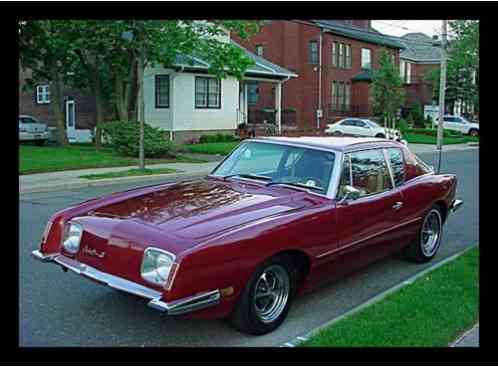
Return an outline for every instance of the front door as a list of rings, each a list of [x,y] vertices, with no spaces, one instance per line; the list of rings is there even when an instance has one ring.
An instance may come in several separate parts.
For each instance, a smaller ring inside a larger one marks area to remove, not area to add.
[[[337,255],[343,265],[353,268],[370,262],[383,256],[391,251],[396,244],[395,227],[403,219],[398,217],[402,205],[402,195],[400,191],[394,188],[388,166],[382,149],[371,149],[345,154],[345,168],[339,191],[339,198],[342,194],[342,188],[346,185],[350,185],[361,191],[361,196],[357,199],[352,201],[348,200],[337,205],[337,228],[339,241]]]
[[[69,141],[75,141],[76,139],[76,131],[75,123],[76,125],[75,108],[75,101],[73,100],[67,100],[65,106],[65,110],[66,126],[67,134]]]

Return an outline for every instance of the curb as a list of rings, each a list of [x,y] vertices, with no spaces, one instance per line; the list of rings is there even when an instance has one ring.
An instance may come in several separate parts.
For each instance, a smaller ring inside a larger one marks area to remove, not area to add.
[[[329,321],[324,324],[313,329],[307,333],[296,337],[279,346],[282,347],[295,347],[299,344],[309,339],[320,331],[357,312],[368,306],[381,300],[390,294],[407,285],[411,284],[416,280],[431,271],[455,259],[476,246],[471,246],[438,262],[418,273],[412,276],[371,298],[359,305]]]
[[[467,335],[471,333],[474,329],[479,327],[479,322],[476,323],[476,324],[472,326],[469,330],[466,331],[461,335],[453,342],[449,344],[449,347],[457,347],[457,344],[461,342]]]
[[[88,180],[88,182],[66,183],[47,185],[34,186],[26,188],[19,187],[19,191],[20,195],[30,193],[47,192],[80,188],[104,186],[122,183],[131,183],[136,182],[136,183],[152,181],[163,179],[173,180],[177,180],[203,177],[209,174],[211,170],[199,171],[193,173],[189,172],[172,173],[143,176],[123,177],[94,180]]]

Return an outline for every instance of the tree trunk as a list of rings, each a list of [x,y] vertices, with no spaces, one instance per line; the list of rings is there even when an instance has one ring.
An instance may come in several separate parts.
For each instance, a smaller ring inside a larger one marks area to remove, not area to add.
[[[105,106],[101,84],[100,78],[98,70],[96,70],[95,79],[95,87],[96,109],[96,118],[95,141],[95,147],[98,151],[102,145],[102,130],[99,123],[103,123],[105,118]]]
[[[51,69],[51,73],[53,84],[55,88],[55,92],[52,96],[53,104],[53,111],[55,116],[56,124],[56,134],[58,143],[63,146],[69,146],[69,141],[67,136],[66,127],[62,106],[63,100],[62,85],[62,81],[60,76],[57,70],[55,64]]]
[[[138,115],[140,127],[139,144],[139,169],[145,169],[144,139],[144,101],[143,78],[143,57],[141,54],[138,59],[138,67],[137,74],[138,80],[138,97],[139,95],[138,101],[139,113]]]
[[[129,61],[130,65],[128,75],[124,78],[118,71],[115,76],[115,83],[116,105],[116,109],[118,113],[119,119],[123,121],[128,121],[130,117],[131,97],[133,89],[133,78],[135,74],[135,69],[137,61],[135,57],[131,56]]]

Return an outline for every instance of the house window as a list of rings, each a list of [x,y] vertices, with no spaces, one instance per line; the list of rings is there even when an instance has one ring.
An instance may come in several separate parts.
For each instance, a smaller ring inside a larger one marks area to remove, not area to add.
[[[371,69],[371,51],[370,49],[362,48],[361,51],[361,67],[364,69]]]
[[[248,95],[247,101],[249,105],[252,105],[257,104],[259,95],[259,91],[258,84],[256,83],[248,83],[247,87]]]
[[[331,95],[332,101],[331,106],[332,111],[350,111],[351,95],[351,84],[347,82],[339,81],[333,81],[332,84]]]
[[[219,79],[206,77],[195,77],[195,108],[221,108],[221,82]]]
[[[391,54],[391,60],[393,65],[396,65],[396,56],[393,52],[393,54]]]
[[[46,104],[50,103],[50,89],[49,85],[40,85],[36,87],[36,100],[37,104]]]
[[[345,67],[349,69],[350,68],[352,67],[352,62],[351,49],[351,45],[345,45],[345,59],[346,57],[345,63]]]
[[[405,61],[401,60],[400,61],[400,77],[403,83],[404,81],[405,83],[405,63],[406,65]]]
[[[409,84],[411,83],[411,63],[407,62],[406,65],[406,83]]]
[[[345,44],[341,43],[339,45],[339,55],[338,66],[341,68],[345,67],[344,66],[344,45]]]
[[[317,41],[310,41],[308,45],[308,60],[309,64],[317,64],[318,62],[318,48]]]
[[[256,54],[261,57],[263,57],[263,45],[256,45]]]
[[[337,66],[338,65],[337,60],[338,54],[337,52],[338,44],[337,42],[333,42],[332,45],[332,64],[333,66]]]
[[[170,90],[169,75],[155,75],[155,94],[156,108],[169,108]]]

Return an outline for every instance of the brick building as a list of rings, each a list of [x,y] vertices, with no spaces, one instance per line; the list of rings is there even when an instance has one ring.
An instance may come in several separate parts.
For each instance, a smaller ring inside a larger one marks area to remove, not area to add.
[[[423,106],[433,104],[433,86],[428,77],[433,70],[440,67],[440,48],[431,37],[423,33],[409,33],[399,38],[400,42],[406,47],[400,52],[400,75],[404,83],[405,95],[405,110],[409,109],[418,103]]]
[[[399,64],[399,50],[404,47],[400,42],[392,37],[386,36],[372,29],[370,20],[314,20],[310,21],[290,20],[264,21],[259,33],[249,40],[241,40],[234,36],[235,40],[259,55],[296,73],[300,77],[288,81],[283,85],[282,100],[282,122],[283,132],[295,130],[302,131],[319,131],[324,129],[327,124],[347,116],[367,117],[372,115],[372,107],[370,99],[370,87],[372,79],[372,69],[378,68],[378,56],[382,47],[392,53],[394,63]],[[262,122],[258,116],[271,116],[272,110],[267,108],[273,99],[274,87],[262,83],[254,83],[249,90],[250,103],[249,114],[249,122]]]
[[[63,89],[63,96],[64,100],[62,108],[65,118],[69,141],[89,141],[91,138],[91,131],[95,125],[95,98],[80,89],[65,87]],[[19,66],[19,115],[30,115],[47,124],[50,130],[54,131],[56,124],[53,109],[53,101],[51,98],[51,88],[50,83],[41,83],[30,89],[25,89],[26,82],[31,76],[31,70],[23,70]]]

